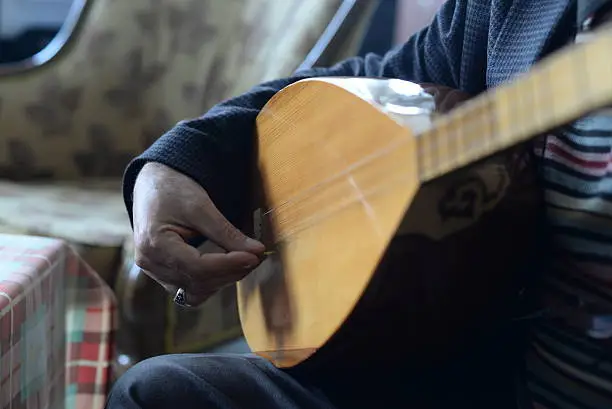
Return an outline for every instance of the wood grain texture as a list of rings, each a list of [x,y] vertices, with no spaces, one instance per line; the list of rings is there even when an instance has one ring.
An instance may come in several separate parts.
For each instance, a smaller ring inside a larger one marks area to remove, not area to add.
[[[324,86],[312,86],[323,83],[315,79],[292,85],[289,92],[280,92],[258,117],[259,164],[268,206],[273,210],[269,216],[273,229],[279,260],[264,264],[239,285],[240,314],[247,341],[253,350],[269,354],[273,351],[284,350],[287,357],[275,356],[275,363],[280,366],[291,365],[305,357],[296,358],[290,351],[302,351],[308,355],[324,344],[345,320],[360,297],[404,214],[407,206],[418,187],[414,141],[410,132],[371,105],[340,86],[326,82]],[[266,302],[258,290],[247,296],[243,291],[250,281],[260,281],[274,262],[282,265],[285,290],[278,288],[273,294],[286,302],[283,292],[290,294],[291,307],[278,300],[278,306],[292,316],[281,319],[292,323],[291,329],[283,329],[283,323],[272,327],[264,317],[275,314],[275,308],[261,309]],[[401,148],[366,167],[352,166],[371,154],[373,146],[383,146],[398,141],[403,141]],[[401,187],[388,175],[401,174],[404,182]]]
[[[600,32],[592,42],[569,48],[552,56],[512,83],[483,94],[435,121],[430,128],[415,134],[365,99],[355,87],[361,80],[318,78],[301,81],[279,92],[262,111],[257,120],[258,160],[268,212],[263,218],[271,233],[266,245],[276,247],[276,254],[238,285],[240,312],[244,332],[251,349],[282,367],[297,365],[313,355],[339,332],[368,288],[397,233],[412,230],[404,224],[419,225],[419,215],[408,211],[421,183],[433,181],[523,142],[541,133],[612,103],[612,36],[609,30]],[[475,286],[484,279],[487,267],[483,264],[479,273],[473,275]],[[460,302],[460,283],[449,299]],[[405,264],[400,247],[394,247],[392,252]],[[478,237],[473,242],[485,246],[487,237]],[[394,273],[386,276],[402,280],[395,265]],[[428,207],[422,200],[418,207],[424,213]],[[513,257],[511,252],[499,252],[500,257]],[[493,239],[495,229],[490,227],[487,234]],[[425,325],[426,320],[416,318],[412,321]],[[441,268],[453,268],[450,264],[439,263]],[[489,169],[512,169],[511,165]],[[484,303],[474,308],[472,312],[485,307]],[[415,303],[420,295],[413,291]],[[498,282],[506,283],[507,274]],[[451,335],[442,331],[438,336]]]
[[[434,127],[419,136],[419,173],[422,180],[427,181],[517,144],[558,126],[572,121],[590,112],[606,106],[612,102],[612,26],[596,33],[592,42],[569,46],[540,62],[529,72],[520,76],[510,83],[493,89],[470,101],[437,121]]]

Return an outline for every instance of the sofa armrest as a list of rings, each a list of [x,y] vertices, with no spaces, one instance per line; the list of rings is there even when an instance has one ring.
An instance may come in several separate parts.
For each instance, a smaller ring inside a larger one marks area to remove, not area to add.
[[[367,29],[369,21],[377,7],[380,0],[376,1],[343,0],[339,8],[321,36],[297,70],[307,69],[317,66],[329,66],[341,60],[357,54],[364,35]]]

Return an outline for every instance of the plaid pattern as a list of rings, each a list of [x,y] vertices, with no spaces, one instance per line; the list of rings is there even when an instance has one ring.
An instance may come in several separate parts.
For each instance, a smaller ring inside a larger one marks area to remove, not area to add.
[[[0,409],[41,409],[45,408],[88,409],[103,408],[109,383],[112,355],[112,337],[116,328],[116,303],[111,291],[90,267],[84,263],[64,241],[46,238],[0,234]]]

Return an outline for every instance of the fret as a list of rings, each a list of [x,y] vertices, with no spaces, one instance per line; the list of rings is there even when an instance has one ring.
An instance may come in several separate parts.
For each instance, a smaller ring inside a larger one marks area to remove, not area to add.
[[[525,76],[525,83],[523,87],[513,87],[511,95],[512,100],[509,102],[515,107],[511,119],[519,134],[525,134],[529,133],[530,121],[537,122],[537,112],[533,106],[533,98],[529,97],[535,92],[532,84],[537,78],[533,76]]]
[[[430,129],[417,135],[417,146],[420,152],[418,169],[421,181],[428,181],[432,179],[550,130],[556,126],[574,120],[603,105],[611,103],[612,87],[612,28],[598,34],[592,42],[573,46],[550,57],[511,83],[503,85],[463,104],[448,114],[436,119]],[[564,78],[563,86],[553,86],[552,78]]]
[[[419,153],[418,160],[418,167],[420,175],[426,171],[426,169],[433,168],[435,167],[430,157],[432,151],[435,150],[435,146],[434,141],[437,140],[437,133],[439,133],[439,129],[434,127],[431,131],[426,134],[422,134],[417,137],[417,141],[416,146]]]
[[[587,61],[588,56],[586,54],[586,49],[578,49],[577,52],[579,57],[574,59],[574,69],[578,72],[580,70],[584,72],[582,75],[578,75],[572,78],[572,82],[574,82],[574,91],[578,94],[582,94],[583,99],[593,87],[596,78],[591,79],[591,74],[588,74],[588,66],[582,61]]]
[[[452,165],[454,163],[459,163],[460,160],[460,156],[463,151],[463,146],[466,135],[461,130],[453,129],[449,129],[449,137],[444,139],[446,143],[447,149],[447,154],[450,159]]]
[[[537,113],[538,107],[548,106],[551,110],[555,110],[555,99],[548,97],[552,84],[550,76],[540,76],[534,75],[527,77],[531,79],[530,83],[530,87],[534,109],[535,109]],[[534,119],[535,126],[542,128],[546,127],[546,124],[541,115],[536,115]],[[545,90],[542,92],[538,92],[538,90]]]
[[[492,127],[490,126],[493,113],[489,98],[480,98],[474,102],[470,102],[459,107],[450,115],[442,117],[435,121],[431,129],[420,134],[417,140],[417,145],[423,153],[423,159],[420,158],[419,169],[420,179],[424,181],[430,180],[473,161],[474,155],[477,151],[490,152],[489,146],[495,137]],[[438,160],[430,160],[437,152]],[[456,150],[447,148],[452,145],[457,146]],[[440,146],[446,146],[446,149],[440,149]]]

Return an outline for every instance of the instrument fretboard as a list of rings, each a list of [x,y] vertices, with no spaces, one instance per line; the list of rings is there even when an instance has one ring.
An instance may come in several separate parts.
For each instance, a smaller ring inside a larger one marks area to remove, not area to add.
[[[597,33],[591,42],[569,46],[539,63],[529,72],[519,77],[514,81],[482,94],[435,121],[432,128],[418,135],[419,172],[421,180],[428,181],[444,174],[579,118],[589,113],[612,104],[612,28],[608,28]]]

